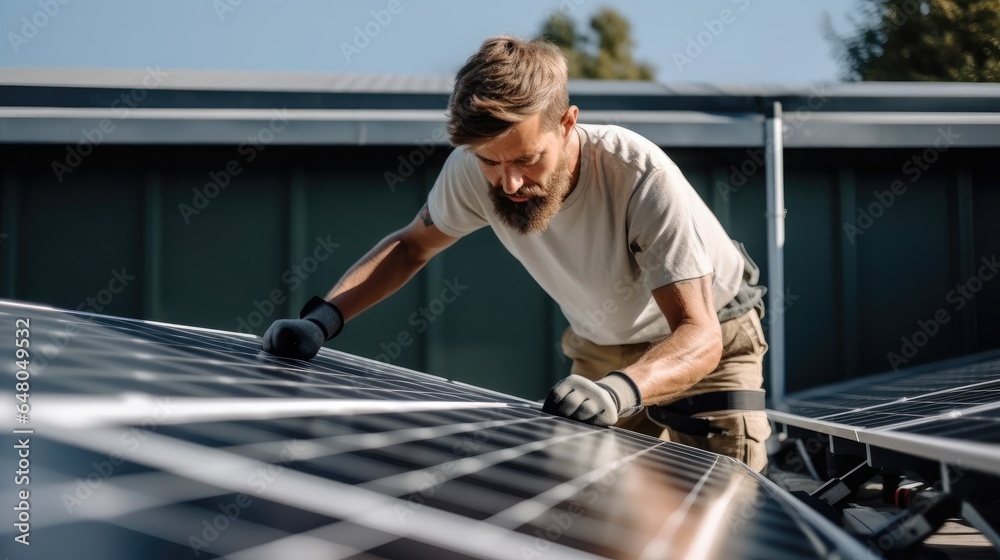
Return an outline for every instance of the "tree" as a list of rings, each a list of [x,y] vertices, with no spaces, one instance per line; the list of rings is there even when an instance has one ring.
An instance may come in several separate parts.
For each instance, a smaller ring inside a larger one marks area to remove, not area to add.
[[[1000,0],[860,0],[859,9],[860,17],[852,19],[854,30],[847,36],[837,35],[828,17],[824,22],[825,31],[845,69],[844,78],[848,80],[1000,82]]]
[[[567,59],[570,78],[584,78],[604,80],[654,80],[654,68],[647,63],[635,61],[632,54],[634,43],[631,36],[631,27],[628,21],[614,9],[605,7],[600,9],[590,20],[591,35],[577,33],[575,22],[563,13],[555,13],[544,23],[540,34],[562,50]]]

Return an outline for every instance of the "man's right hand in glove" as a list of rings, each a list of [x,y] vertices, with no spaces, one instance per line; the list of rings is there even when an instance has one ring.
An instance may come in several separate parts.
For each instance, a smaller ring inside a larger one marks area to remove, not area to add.
[[[621,417],[632,415],[642,408],[640,390],[633,380],[623,371],[617,370],[610,373],[599,381],[594,382],[580,375],[573,374],[554,385],[543,404],[542,411],[599,426],[608,426],[614,424]]]
[[[342,330],[344,322],[342,313],[336,306],[315,295],[303,308],[298,319],[278,319],[264,333],[262,345],[266,352],[282,357],[306,360],[312,359],[318,352],[324,342],[336,336]]]

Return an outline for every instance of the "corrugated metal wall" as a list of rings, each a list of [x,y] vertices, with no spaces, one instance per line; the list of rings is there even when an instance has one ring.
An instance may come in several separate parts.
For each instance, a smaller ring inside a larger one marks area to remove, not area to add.
[[[348,267],[384,235],[409,221],[421,206],[448,150],[440,146],[428,155],[411,146],[368,148],[268,146],[250,161],[236,147],[100,146],[59,182],[51,163],[66,160],[66,146],[8,145],[0,147],[3,166],[0,223],[0,296],[141,318],[260,333],[276,318],[295,315],[305,300],[328,289]],[[995,263],[1000,249],[1000,186],[992,168],[1000,150],[954,150],[936,155],[934,163],[911,164],[923,150],[793,150],[786,152],[787,247],[784,304],[767,312],[787,316],[789,391],[845,378],[890,369],[893,363],[911,365],[999,346],[1000,280],[985,263]],[[399,293],[351,323],[331,347],[532,398],[541,398],[551,383],[569,369],[557,346],[565,322],[557,308],[487,231],[479,231],[440,256]],[[764,173],[759,150],[668,150],[735,238],[742,240],[765,270]],[[224,188],[208,186],[233,160],[240,166]],[[412,172],[400,167],[400,156],[419,162]],[[389,184],[386,172],[408,175],[402,183]]]

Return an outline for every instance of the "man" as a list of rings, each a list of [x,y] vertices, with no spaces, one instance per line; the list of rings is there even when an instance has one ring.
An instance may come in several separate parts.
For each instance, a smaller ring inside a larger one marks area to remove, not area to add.
[[[766,464],[764,441],[771,432],[763,407],[762,358],[767,348],[760,323],[763,311],[756,267],[724,229],[666,154],[643,137],[616,126],[578,125],[578,107],[569,105],[566,61],[558,49],[548,43],[501,36],[487,39],[459,72],[449,106],[448,131],[455,150],[449,157],[421,212],[409,225],[385,238],[346,273],[324,299],[313,297],[297,320],[278,320],[264,333],[263,348],[278,355],[309,359],[352,318],[399,289],[433,257],[469,233],[488,225],[549,295],[559,303],[570,324],[562,342],[565,354],[573,359],[571,375],[551,388],[543,410],[603,427],[611,424],[731,456],[760,471]],[[590,318],[597,309],[607,318],[599,325]]]

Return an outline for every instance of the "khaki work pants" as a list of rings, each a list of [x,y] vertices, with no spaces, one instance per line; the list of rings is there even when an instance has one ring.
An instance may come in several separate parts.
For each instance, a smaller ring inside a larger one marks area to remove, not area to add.
[[[765,441],[772,432],[765,411],[739,410],[725,410],[698,414],[694,417],[708,419],[712,425],[728,431],[725,435],[713,434],[709,437],[687,435],[662,426],[652,421],[643,411],[621,420],[615,426],[724,455],[743,462],[756,471],[761,471],[767,464]],[[723,390],[762,390],[762,361],[767,348],[757,311],[752,309],[744,315],[721,323],[723,353],[718,367],[678,398],[683,398],[699,394]],[[567,329],[562,338],[562,349],[565,355],[573,360],[571,373],[596,381],[612,371],[624,368],[636,362],[648,348],[649,343],[602,346],[577,336],[571,329]]]

